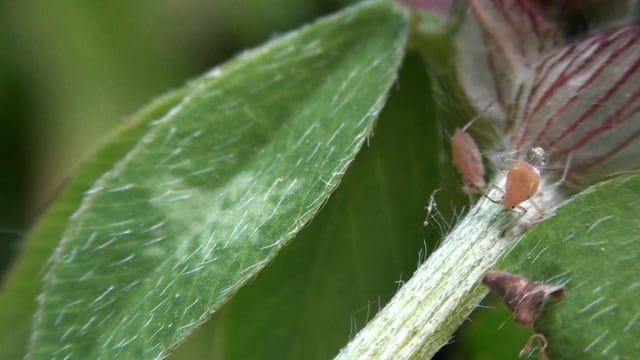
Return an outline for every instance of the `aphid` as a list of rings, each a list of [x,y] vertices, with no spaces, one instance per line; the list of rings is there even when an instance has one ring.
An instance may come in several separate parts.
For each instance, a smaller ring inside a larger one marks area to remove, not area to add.
[[[458,168],[463,177],[465,185],[462,190],[469,194],[478,194],[484,191],[486,184],[484,178],[485,174],[485,170],[480,152],[478,146],[471,136],[464,131],[472,124],[473,120],[464,127],[456,129],[451,139],[451,148],[454,165]]]
[[[508,170],[504,190],[494,185],[490,187],[503,193],[500,200],[493,199],[487,196],[491,201],[498,203],[509,209],[514,209],[537,194],[540,183],[540,172],[538,167],[544,165],[546,159],[546,155],[543,149],[539,147],[532,147],[529,151],[525,160],[518,160],[512,163]]]

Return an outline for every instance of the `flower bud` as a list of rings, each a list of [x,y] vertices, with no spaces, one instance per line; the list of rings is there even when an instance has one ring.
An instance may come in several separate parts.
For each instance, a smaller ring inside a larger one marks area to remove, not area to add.
[[[506,150],[524,156],[532,147],[542,147],[548,156],[548,166],[560,170],[568,167],[568,180],[575,184],[591,184],[615,173],[640,167],[640,88],[640,26],[630,26],[608,30],[562,45],[558,28],[539,13],[531,0],[471,0],[470,14],[463,24],[458,43],[459,54],[458,69],[460,81],[470,102],[478,109],[490,102],[497,104],[490,116],[501,130]]]

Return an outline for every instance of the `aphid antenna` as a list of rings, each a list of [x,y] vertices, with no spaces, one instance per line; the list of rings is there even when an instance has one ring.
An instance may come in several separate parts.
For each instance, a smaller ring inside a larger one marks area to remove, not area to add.
[[[521,149],[501,152],[498,156],[501,158],[501,163],[498,167],[498,169],[504,171],[509,170],[511,166],[515,163],[522,161],[538,169],[546,169],[545,165],[547,160],[547,156],[545,151],[542,147],[534,146],[527,150]]]
[[[523,160],[519,154],[523,154],[523,150],[512,150],[508,151],[504,150],[506,151],[501,151],[495,152],[491,155],[483,154],[490,159],[492,159],[492,161],[499,171],[506,171],[510,169],[513,164]]]
[[[483,117],[493,106],[493,102],[489,102],[489,104],[473,115],[473,116],[463,127],[459,128],[462,132],[467,132],[468,128],[470,128],[475,122]],[[445,134],[446,138],[451,139],[453,135],[443,128],[442,131]],[[493,122],[490,122],[491,125],[493,125]],[[491,126],[494,127],[495,130],[495,126]],[[495,132],[498,133],[500,132]]]
[[[545,153],[544,162],[541,164],[536,164],[535,159],[531,162],[527,159],[524,160],[541,170],[545,170],[555,172],[562,170],[562,174],[559,182],[563,182],[567,180],[569,171],[573,156],[573,152],[570,152],[565,163],[560,166],[556,164],[552,163],[553,164],[547,164],[548,159]],[[536,147],[532,148],[533,149]]]
[[[566,180],[570,169],[571,163],[573,156],[573,152],[571,152],[568,156],[564,166],[561,178],[557,181],[553,183],[548,186],[550,188],[556,188],[563,184]]]
[[[484,107],[473,116],[461,129],[462,131],[466,132],[468,128],[490,110],[494,105],[492,101],[491,101]]]

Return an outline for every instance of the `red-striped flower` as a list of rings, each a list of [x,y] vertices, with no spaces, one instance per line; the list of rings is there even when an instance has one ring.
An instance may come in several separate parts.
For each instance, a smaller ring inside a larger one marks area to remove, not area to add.
[[[458,46],[462,55],[457,64],[461,82],[470,101],[478,110],[493,102],[491,116],[505,133],[507,148],[522,154],[532,147],[539,146],[546,150],[552,167],[562,169],[570,158],[569,179],[576,184],[593,183],[611,174],[640,167],[640,51],[640,26],[630,26],[611,29],[571,42],[563,42],[559,29],[539,13],[533,0],[471,0],[471,14],[463,25]]]

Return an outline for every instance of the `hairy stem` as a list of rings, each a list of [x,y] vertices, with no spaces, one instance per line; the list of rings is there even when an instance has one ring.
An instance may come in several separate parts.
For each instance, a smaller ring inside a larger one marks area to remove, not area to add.
[[[429,358],[447,343],[453,333],[488,292],[481,284],[481,279],[497,260],[509,250],[523,231],[524,219],[496,204],[481,200],[471,209],[467,215],[447,237],[442,244],[417,270],[412,277],[398,292],[393,298],[356,336],[338,355],[335,359],[359,359],[363,358],[394,359]],[[550,197],[544,196],[545,204],[550,205]]]

